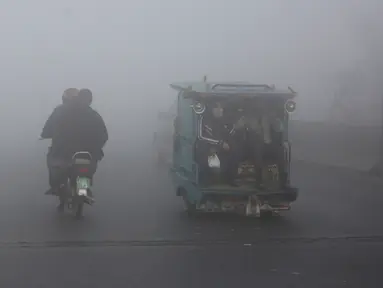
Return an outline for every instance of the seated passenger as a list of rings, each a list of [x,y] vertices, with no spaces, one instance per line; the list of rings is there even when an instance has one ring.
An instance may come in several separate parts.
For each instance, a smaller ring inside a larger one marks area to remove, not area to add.
[[[234,181],[238,170],[238,152],[235,146],[235,143],[230,132],[233,128],[233,126],[225,123],[223,116],[223,106],[219,103],[215,103],[210,113],[208,113],[200,119],[198,131],[198,139],[197,160],[200,166],[200,176],[201,182],[205,183],[208,182],[209,171],[208,158],[212,153],[213,151],[216,152],[221,164],[221,171],[223,172],[224,178],[229,185],[236,186]]]
[[[257,185],[261,185],[262,176],[263,158],[263,148],[265,140],[263,135],[262,118],[260,111],[252,111],[250,112],[246,112],[235,124],[232,133],[235,137],[238,143],[237,145],[241,145],[242,146],[246,156],[245,157],[251,161],[252,161],[255,167],[255,176]]]
[[[262,186],[262,169],[266,160],[270,160],[274,162],[278,165],[281,177],[283,176],[284,158],[283,153],[284,153],[281,135],[283,131],[283,122],[278,117],[274,110],[268,110],[263,106],[258,106],[258,107],[245,113],[235,122],[233,131],[230,132],[237,139],[237,146],[241,145],[246,153],[246,158],[252,161],[255,167],[255,172],[256,182],[258,186]]]
[[[285,151],[283,135],[284,131],[284,124],[282,120],[278,115],[275,110],[270,110],[267,114],[266,120],[268,128],[269,137],[270,141],[265,145],[265,152],[267,159],[278,165],[279,177],[280,183],[282,186],[286,184],[286,180],[285,157]]]

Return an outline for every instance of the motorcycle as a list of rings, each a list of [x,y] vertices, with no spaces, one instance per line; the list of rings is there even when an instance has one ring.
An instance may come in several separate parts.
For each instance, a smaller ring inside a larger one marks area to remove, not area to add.
[[[82,217],[83,213],[83,208],[84,204],[92,205],[95,202],[91,190],[93,173],[92,172],[92,156],[89,152],[85,151],[80,151],[75,153],[72,157],[72,162],[68,169],[68,175],[66,183],[62,184],[59,190],[59,195],[60,206],[64,208],[66,206],[73,214],[77,219]]]
[[[83,216],[83,210],[84,204],[92,205],[95,201],[93,197],[91,188],[92,186],[94,170],[94,164],[92,160],[92,155],[87,151],[80,151],[73,154],[71,161],[68,167],[62,168],[66,170],[66,180],[60,186],[58,190],[59,203],[59,210],[63,211],[66,207],[73,215],[77,220]]]

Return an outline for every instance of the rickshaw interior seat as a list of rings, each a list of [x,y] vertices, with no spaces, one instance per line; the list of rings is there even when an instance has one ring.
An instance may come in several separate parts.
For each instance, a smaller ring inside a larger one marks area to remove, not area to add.
[[[255,165],[247,161],[243,161],[238,166],[238,173],[235,180],[239,186],[237,186],[241,189],[252,186],[256,182],[255,171]],[[220,171],[218,174],[216,169],[210,169],[209,174],[209,182],[206,186],[210,188],[227,188],[229,187],[234,188],[231,186],[225,182],[224,175],[222,175]]]
[[[247,187],[254,187],[254,183],[258,182],[257,181],[256,176],[256,163],[255,162],[245,158],[240,161],[238,165],[238,173],[235,179],[241,190]],[[208,185],[205,186],[212,188],[222,189],[230,187],[231,190],[233,187],[225,183],[223,176],[214,169],[211,169],[209,177],[210,180]],[[263,174],[268,170],[269,170],[271,166],[276,166],[275,155],[269,151],[263,155]]]

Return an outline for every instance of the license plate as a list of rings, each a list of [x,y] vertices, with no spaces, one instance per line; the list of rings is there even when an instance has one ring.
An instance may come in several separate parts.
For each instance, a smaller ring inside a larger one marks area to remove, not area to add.
[[[86,189],[90,187],[90,179],[85,177],[78,177],[77,180],[77,189]]]

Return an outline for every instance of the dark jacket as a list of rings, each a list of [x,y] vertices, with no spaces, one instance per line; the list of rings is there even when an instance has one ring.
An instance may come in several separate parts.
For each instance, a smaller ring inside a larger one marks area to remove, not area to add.
[[[75,152],[82,151],[86,151],[90,152],[95,160],[101,160],[103,156],[102,148],[103,148],[108,139],[108,132],[102,117],[94,110],[91,107],[83,105],[73,105],[66,104],[56,107],[46,122],[40,136],[45,139],[52,138],[52,145],[51,152],[53,157],[57,157],[70,158]]]
[[[232,137],[231,132],[233,129],[233,125],[224,123],[227,122],[223,118],[207,117],[205,116],[200,119],[198,131],[199,131],[198,136],[199,139],[206,142],[211,144],[222,145],[224,142],[231,143],[233,138]]]

